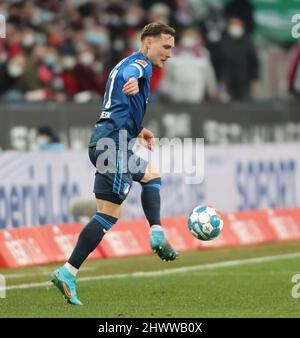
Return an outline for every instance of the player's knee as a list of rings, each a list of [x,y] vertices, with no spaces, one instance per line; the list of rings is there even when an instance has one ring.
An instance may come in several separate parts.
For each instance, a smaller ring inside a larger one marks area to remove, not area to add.
[[[161,176],[159,172],[148,172],[148,174],[147,172],[141,181],[143,183],[147,183],[152,180],[155,179],[161,179]]]
[[[159,171],[157,171],[152,163],[148,163],[145,174],[141,181],[139,182],[144,183],[146,183],[154,179],[159,178],[160,178],[161,175],[160,175]]]
[[[104,200],[100,199],[96,199],[97,207],[97,212],[100,213],[105,214],[109,216],[113,217],[117,219],[119,218],[121,210],[121,205]]]

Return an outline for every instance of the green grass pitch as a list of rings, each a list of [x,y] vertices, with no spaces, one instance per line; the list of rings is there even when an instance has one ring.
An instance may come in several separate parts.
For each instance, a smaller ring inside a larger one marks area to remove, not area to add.
[[[292,276],[300,272],[300,242],[286,242],[286,243],[213,250],[205,250],[181,253],[180,259],[170,263],[162,262],[154,255],[142,257],[130,257],[86,262],[78,276],[78,296],[85,306],[78,307],[67,304],[60,293],[49,282],[49,274],[58,265],[17,269],[1,269],[0,274],[5,276],[7,285],[6,298],[0,298],[0,317],[96,317],[100,318],[121,317],[163,317],[167,318],[178,317],[198,318],[217,317],[300,317],[300,298],[292,298],[292,288],[296,285],[292,281]]]

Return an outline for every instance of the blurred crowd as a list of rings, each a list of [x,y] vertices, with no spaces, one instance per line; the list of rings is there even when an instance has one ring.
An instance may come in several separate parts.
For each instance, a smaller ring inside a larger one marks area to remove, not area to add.
[[[206,1],[196,0],[161,0],[157,1],[139,0],[126,1],[118,0],[46,0],[28,0],[24,1],[5,1],[0,3],[0,13],[6,16],[6,39],[0,39],[0,101],[43,101],[47,100],[85,102],[101,97],[104,93],[106,80],[112,67],[124,57],[139,49],[140,32],[145,24],[155,21],[166,23],[174,27],[177,31],[176,44],[173,57],[164,70],[154,68],[151,83],[152,98],[177,102],[197,103],[206,100],[215,100],[226,102],[233,100],[250,99],[259,77],[259,64],[256,50],[253,40],[254,24],[252,4],[247,0],[231,0],[224,7],[219,0]]]

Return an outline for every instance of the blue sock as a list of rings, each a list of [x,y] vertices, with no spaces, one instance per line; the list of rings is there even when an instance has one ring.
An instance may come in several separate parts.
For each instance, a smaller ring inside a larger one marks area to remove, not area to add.
[[[153,224],[159,225],[161,224],[160,219],[160,196],[161,178],[159,177],[160,178],[155,178],[151,180],[146,183],[140,183],[142,184],[142,188],[141,199],[143,209],[146,217],[151,227]]]
[[[102,239],[106,231],[110,229],[117,221],[117,218],[101,213],[97,212],[91,219],[89,223],[83,228],[80,234],[76,245],[68,261],[68,263],[78,269],[82,264],[91,252],[94,251]]]

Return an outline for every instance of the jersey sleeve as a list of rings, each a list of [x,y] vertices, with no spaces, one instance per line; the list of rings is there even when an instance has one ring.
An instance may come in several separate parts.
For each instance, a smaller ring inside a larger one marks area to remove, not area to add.
[[[130,77],[140,78],[143,77],[150,77],[151,75],[151,63],[141,59],[136,59],[127,66],[123,71],[123,77],[126,82],[127,82]]]

